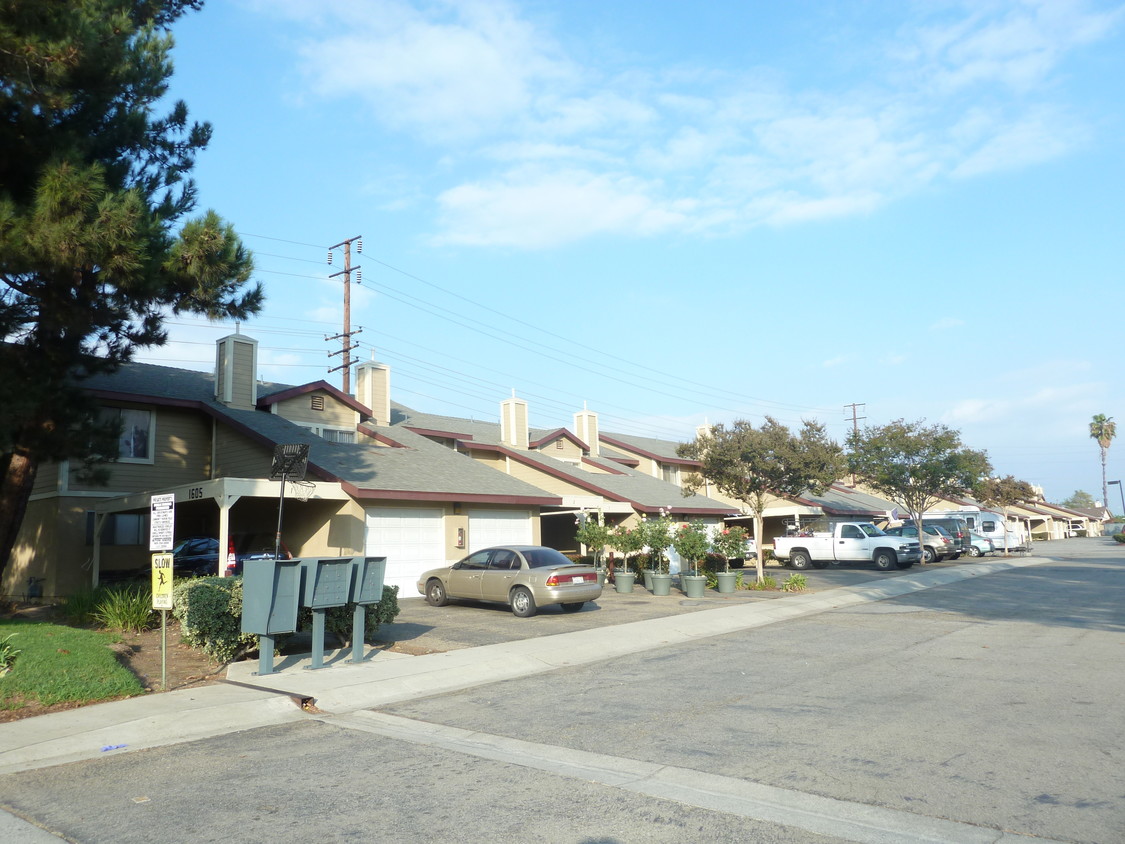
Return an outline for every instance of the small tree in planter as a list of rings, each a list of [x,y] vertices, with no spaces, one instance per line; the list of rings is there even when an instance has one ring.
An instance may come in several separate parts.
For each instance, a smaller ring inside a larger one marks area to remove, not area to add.
[[[580,517],[580,524],[576,534],[576,539],[587,547],[594,557],[596,568],[602,568],[601,553],[614,535],[614,531],[603,523],[600,512],[596,518],[591,515],[584,515],[584,519]]]
[[[714,551],[724,558],[724,572],[730,572],[729,561],[733,558],[745,558],[746,545],[748,538],[748,532],[742,527],[737,525],[723,528],[715,534],[712,544]]]
[[[650,566],[655,573],[668,574],[668,562],[664,552],[672,544],[672,522],[665,511],[661,509],[659,517],[652,519],[644,517],[639,528],[649,549],[652,557]]]
[[[645,537],[640,528],[632,529],[620,524],[613,530],[609,544],[623,554],[622,571],[629,573],[629,561],[631,557],[642,550],[645,545]]]
[[[682,524],[675,532],[672,538],[672,546],[680,557],[691,566],[692,575],[699,576],[699,564],[705,557],[710,547],[711,543],[706,525],[698,521]]]

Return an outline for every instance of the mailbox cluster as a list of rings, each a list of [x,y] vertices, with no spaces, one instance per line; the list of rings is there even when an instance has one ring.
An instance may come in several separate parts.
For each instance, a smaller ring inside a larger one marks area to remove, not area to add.
[[[311,669],[323,667],[326,610],[354,602],[357,606],[353,615],[352,662],[362,661],[366,606],[380,602],[382,598],[386,564],[386,557],[312,557],[284,560],[249,560],[244,563],[241,632],[260,635],[259,675],[273,673],[274,637],[279,634],[296,632],[299,609],[311,608],[313,619]]]

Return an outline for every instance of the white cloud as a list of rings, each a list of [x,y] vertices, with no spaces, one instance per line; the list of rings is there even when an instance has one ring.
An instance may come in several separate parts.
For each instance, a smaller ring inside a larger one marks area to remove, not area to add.
[[[507,180],[466,184],[445,192],[439,198],[447,233],[436,242],[468,245],[548,247],[584,237],[607,233],[646,236],[682,227],[690,207],[687,202],[671,203],[658,199],[655,186],[626,177],[602,175],[580,170],[532,173],[512,173]]]
[[[1057,70],[1071,51],[1108,36],[1125,12],[1094,12],[1078,0],[979,0],[922,7],[923,18],[903,21],[890,54],[895,62],[862,88],[829,91],[796,87],[768,69],[721,73],[707,68],[650,69],[640,63],[627,75],[573,59],[559,33],[548,31],[510,0],[434,0],[425,4],[398,0],[328,0],[315,4],[286,1],[272,7],[272,14],[302,15],[310,31],[297,51],[312,94],[343,100],[362,100],[383,125],[444,152],[439,178],[436,242],[541,249],[604,233],[644,238],[673,231],[718,234],[763,224],[782,225],[865,214],[942,179],[964,179],[1033,165],[1067,154],[1088,140],[1081,115],[1051,101]],[[467,164],[479,168],[469,177],[459,167]]]

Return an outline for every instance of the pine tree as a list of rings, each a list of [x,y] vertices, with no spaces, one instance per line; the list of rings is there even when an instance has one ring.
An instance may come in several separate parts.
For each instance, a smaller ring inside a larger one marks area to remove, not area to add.
[[[249,283],[253,262],[230,226],[211,211],[196,219],[185,219],[196,205],[196,189],[189,176],[196,154],[208,145],[210,125],[189,122],[186,105],[177,101],[163,117],[155,112],[172,76],[170,25],[189,10],[199,10],[203,0],[10,0],[0,5],[0,275],[0,569],[6,567],[41,462],[91,457],[115,437],[114,429],[98,422],[92,402],[79,388],[85,377],[118,369],[138,349],[164,344],[166,316],[189,311],[213,318],[243,318],[261,309],[261,285]]]

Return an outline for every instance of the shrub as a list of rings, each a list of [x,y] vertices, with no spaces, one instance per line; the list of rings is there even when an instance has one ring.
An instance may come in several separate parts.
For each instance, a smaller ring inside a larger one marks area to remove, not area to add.
[[[364,633],[366,638],[370,638],[379,628],[382,623],[391,623],[400,611],[397,600],[398,588],[384,585],[382,599],[376,604],[367,606]],[[354,644],[351,640],[355,604],[351,603],[345,606],[330,608],[325,612],[325,631],[332,634],[348,645]],[[309,632],[312,628],[312,610],[306,608],[298,612],[298,630]]]
[[[92,624],[94,620],[94,614],[99,603],[107,591],[106,587],[91,588],[87,586],[64,599],[59,609],[70,625],[81,626]]]
[[[753,582],[747,588],[758,591],[777,589],[777,583],[774,577],[769,575],[764,575],[762,580]]]
[[[173,614],[180,621],[182,642],[203,652],[218,662],[225,663],[232,661],[241,654],[257,646],[257,635],[241,633],[242,593],[242,577],[214,577],[178,579],[173,587]]]
[[[258,635],[241,633],[241,620],[243,601],[243,584],[241,576],[194,578],[177,581],[174,590],[174,614],[181,624],[182,639],[187,644],[202,651],[218,662],[227,663],[258,647]],[[382,623],[391,623],[400,611],[397,600],[398,587],[384,586],[382,599],[376,604],[369,605],[365,617],[365,637],[371,637]],[[330,609],[326,612],[325,631],[350,641],[354,604],[349,605]],[[298,613],[298,630],[310,630],[312,621],[311,610],[304,609]],[[274,643],[280,645],[286,637],[277,636]]]
[[[152,607],[152,597],[150,588],[138,586],[112,587],[101,590],[102,594],[96,598],[95,606],[91,616],[100,625],[110,630],[122,632],[139,632],[150,628],[158,617]]]
[[[782,591],[789,592],[804,591],[807,587],[807,577],[802,574],[795,573],[788,576],[782,585]]]
[[[0,640],[0,676],[7,671],[21,651],[11,644],[11,640],[15,634],[10,634]]]
[[[1120,543],[1125,544],[1125,533],[1118,533],[1114,534],[1113,538],[1116,542]]]

